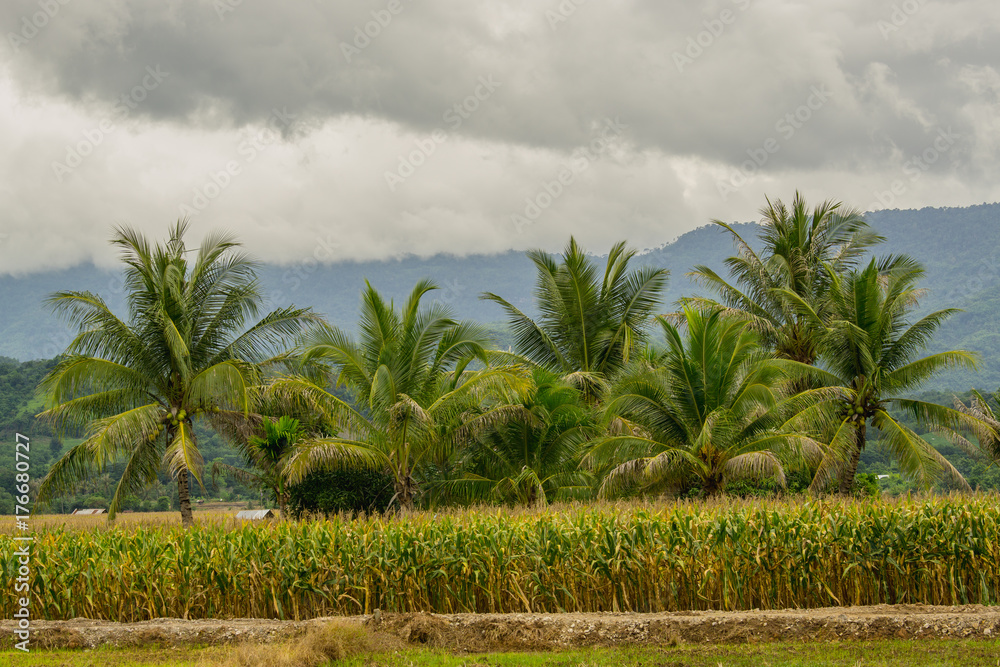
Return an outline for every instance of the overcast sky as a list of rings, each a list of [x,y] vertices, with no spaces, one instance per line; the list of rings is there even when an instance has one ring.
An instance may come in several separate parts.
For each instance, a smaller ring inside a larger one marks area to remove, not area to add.
[[[381,0],[341,2],[330,0],[2,0],[0,14],[4,36],[0,70],[0,274],[115,261],[107,242],[114,223],[129,223],[159,237],[178,216],[193,218],[192,241],[209,228],[235,230],[253,254],[268,261],[359,259],[563,246],[570,234],[598,253],[622,237],[639,247],[657,246],[712,219],[755,220],[765,195],[790,200],[797,188],[811,201],[836,198],[863,209],[969,205],[1000,200],[1000,4],[995,1],[721,0],[712,3],[647,0]]]

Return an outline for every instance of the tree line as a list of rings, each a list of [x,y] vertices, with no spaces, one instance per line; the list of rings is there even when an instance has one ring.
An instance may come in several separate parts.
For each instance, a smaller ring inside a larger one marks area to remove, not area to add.
[[[857,211],[830,200],[810,209],[798,193],[790,206],[769,200],[763,209],[759,251],[723,222],[735,245],[726,277],[699,265],[690,274],[715,296],[682,298],[672,313],[663,302],[668,270],[629,266],[637,253],[623,242],[612,247],[602,266],[571,238],[560,257],[538,250],[527,253],[536,268],[534,319],[497,294],[483,294],[504,310],[514,342],[508,350],[496,349],[482,324],[456,319],[447,306],[424,299],[437,286],[420,280],[399,306],[365,283],[356,336],[330,324],[308,308],[284,307],[265,314],[256,267],[231,234],[211,232],[195,250],[185,245],[186,221],[175,223],[166,242],[156,244],[129,227],[117,227],[112,242],[121,251],[129,317],[120,320],[97,293],[74,291],[55,292],[47,302],[75,326],[78,334],[41,384],[47,407],[39,416],[58,430],[83,430],[85,439],[52,465],[39,490],[45,501],[114,461],[125,465],[110,506],[111,516],[163,468],[176,479],[183,523],[192,524],[190,485],[207,477],[193,425],[204,422],[238,450],[251,469],[213,465],[212,476],[229,475],[268,489],[284,510],[299,483],[322,471],[370,471],[392,480],[389,504],[402,508],[445,503],[497,502],[534,505],[565,499],[672,493],[715,495],[740,482],[768,482],[783,488],[791,475],[807,478],[810,492],[852,492],[861,451],[877,443],[914,482],[969,489],[964,477],[907,423],[941,431],[979,458],[997,457],[1000,431],[990,396],[949,407],[909,397],[929,378],[950,367],[975,368],[975,354],[959,350],[922,355],[951,308],[911,318],[921,296],[922,267],[907,255],[870,256],[882,239]]]

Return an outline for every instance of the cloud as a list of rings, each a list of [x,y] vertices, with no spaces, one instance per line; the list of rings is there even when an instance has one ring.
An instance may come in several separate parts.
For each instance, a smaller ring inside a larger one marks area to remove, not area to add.
[[[126,220],[157,234],[176,216],[194,211],[196,227],[229,226],[266,259],[288,262],[336,234],[335,258],[375,258],[403,253],[484,252],[537,245],[558,249],[571,232],[595,249],[625,236],[638,245],[656,245],[712,218],[753,218],[765,194],[788,198],[797,187],[816,199],[834,197],[862,207],[881,206],[894,181],[903,182],[893,206],[960,205],[998,198],[996,154],[1000,7],[985,0],[895,3],[722,0],[704,3],[458,0],[281,3],[230,0],[148,3],[131,0],[17,0],[0,5],[8,51],[0,79],[0,132],[13,148],[4,155],[2,271],[33,270],[39,265],[19,250],[31,239],[51,265],[113,261],[105,245],[110,223]],[[627,127],[609,151],[601,151],[529,226],[511,221],[617,117]],[[101,139],[70,173],[56,173],[77,146],[100,133]],[[421,164],[393,190],[386,181],[417,150]],[[151,70],[166,73],[149,89]],[[483,79],[497,83],[486,96]],[[942,151],[941,132],[952,138]]]

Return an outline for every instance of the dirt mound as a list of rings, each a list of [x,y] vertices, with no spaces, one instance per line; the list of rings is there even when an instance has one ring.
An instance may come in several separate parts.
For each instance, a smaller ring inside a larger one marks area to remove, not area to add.
[[[682,643],[733,644],[777,641],[862,640],[901,638],[995,638],[1000,636],[1000,608],[979,606],[939,607],[912,605],[770,611],[722,612],[542,614],[402,614],[377,612],[367,616],[294,622],[258,619],[208,620],[163,619],[125,624],[79,619],[67,621],[35,621],[32,625],[36,647],[91,648],[105,644],[114,646],[208,644],[281,641],[302,635],[310,628],[336,620],[340,625],[356,624],[374,635],[408,643],[468,652],[511,650],[543,650],[575,647],[623,645],[672,646]],[[0,621],[0,635],[12,635],[13,623]]]
[[[122,623],[79,618],[66,621],[31,621],[32,645],[41,648],[94,648],[104,645],[123,647],[147,645],[162,646],[236,644],[238,643],[278,641],[302,635],[313,621],[293,622],[264,619],[190,620],[167,618],[131,623]],[[14,624],[8,621],[0,621],[0,641],[13,634]],[[1,643],[0,648],[8,648]]]
[[[473,652],[505,650],[540,650],[573,647],[622,645],[671,646],[681,643],[720,644],[807,640],[918,638],[992,638],[1000,636],[1000,609],[980,606],[952,607],[880,606],[873,607],[741,612],[690,612],[654,614],[476,614],[440,615],[384,614],[378,620],[366,616],[366,623],[372,630],[393,634],[413,643],[411,630],[418,622],[434,630],[421,635],[431,639],[419,641],[436,646]]]

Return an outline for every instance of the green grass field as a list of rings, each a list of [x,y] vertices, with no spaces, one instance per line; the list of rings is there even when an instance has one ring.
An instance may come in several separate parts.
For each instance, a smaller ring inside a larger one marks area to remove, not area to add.
[[[822,643],[782,643],[741,646],[683,646],[672,648],[578,650],[546,653],[507,653],[472,655],[457,655],[442,651],[410,650],[387,654],[365,654],[331,664],[353,667],[370,667],[376,665],[454,667],[464,666],[599,667],[906,667],[945,667],[1000,666],[1000,641],[922,640],[918,641],[897,641]],[[0,666],[9,667],[181,667],[237,666],[231,648],[203,648],[121,649],[34,651],[28,654],[12,653],[0,654]]]

